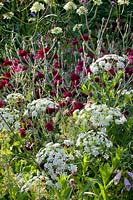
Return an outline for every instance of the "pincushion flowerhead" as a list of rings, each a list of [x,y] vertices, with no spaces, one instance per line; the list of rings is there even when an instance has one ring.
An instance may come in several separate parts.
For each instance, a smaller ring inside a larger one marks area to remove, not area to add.
[[[56,28],[51,29],[51,33],[57,35],[63,32],[62,29],[63,28],[58,27],[54,27]]]
[[[75,10],[77,8],[76,4],[71,1],[69,1],[69,2],[65,4],[64,8],[66,11],[71,10]]]
[[[129,0],[118,0],[118,5],[129,5]]]
[[[44,5],[42,3],[36,2],[35,2],[30,9],[32,13],[36,13],[42,10],[44,10]]]
[[[80,6],[76,11],[77,14],[80,15],[84,15],[88,13],[88,9],[86,7],[82,6]]]

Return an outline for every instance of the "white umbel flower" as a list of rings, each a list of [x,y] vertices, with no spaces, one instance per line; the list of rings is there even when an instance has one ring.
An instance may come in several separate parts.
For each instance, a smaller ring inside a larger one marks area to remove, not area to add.
[[[84,15],[88,13],[88,11],[86,7],[82,6],[78,8],[76,12],[78,15]]]
[[[73,10],[77,9],[76,3],[75,5],[72,1],[69,1],[69,2],[65,4],[64,8],[67,12],[69,10]]]
[[[102,72],[107,71],[111,69],[111,67],[114,67],[114,70],[117,71],[120,69],[121,69],[121,70],[125,68],[125,63],[126,59],[123,57],[119,56],[115,54],[109,54],[107,55],[102,56],[104,57],[99,58],[94,62],[90,65],[90,67],[91,71],[95,74],[98,74],[98,72]]]
[[[36,2],[35,2],[30,9],[32,13],[33,12],[36,13],[42,10],[44,10],[44,5],[42,3]]]

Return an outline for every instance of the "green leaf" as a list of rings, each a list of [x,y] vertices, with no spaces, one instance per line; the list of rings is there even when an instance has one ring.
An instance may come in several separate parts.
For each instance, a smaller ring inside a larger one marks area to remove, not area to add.
[[[110,163],[106,163],[104,166],[100,166],[99,169],[102,179],[104,186],[105,187],[108,182],[109,179],[112,173],[112,170],[109,164]]]

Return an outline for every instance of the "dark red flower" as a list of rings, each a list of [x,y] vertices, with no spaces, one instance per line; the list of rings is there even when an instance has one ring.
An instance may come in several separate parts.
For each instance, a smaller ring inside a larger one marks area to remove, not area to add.
[[[76,68],[76,72],[82,72],[83,68],[83,61],[79,61],[77,64]]]
[[[39,71],[37,75],[39,79],[40,79],[44,78],[44,74],[43,73]]]
[[[93,54],[88,54],[87,57],[90,57],[88,58],[92,59],[94,58]]]
[[[56,76],[58,72],[57,70],[53,69],[52,72],[53,76]]]
[[[53,58],[56,59],[58,59],[58,55],[56,54],[54,54]]]
[[[78,109],[82,109],[84,106],[82,102],[78,101],[73,103],[73,108],[74,110]]]
[[[130,50],[128,56],[128,62],[129,64],[133,64],[133,50]]]
[[[29,55],[30,54],[26,51],[24,50],[20,50],[19,49],[18,54],[20,57],[25,57]]]
[[[92,73],[90,67],[87,67],[84,72],[84,76],[87,76],[89,72],[91,75]]]
[[[49,48],[45,47],[44,49],[43,47],[43,51],[45,54],[49,52]]]
[[[126,73],[130,75],[132,75],[133,73],[133,67],[126,67],[125,70]]]
[[[6,72],[3,74],[3,78],[6,79],[10,79],[11,77],[11,76],[10,72]]]
[[[43,59],[44,57],[44,50],[42,49],[43,50],[39,50],[38,53],[38,58],[39,58]]]
[[[79,85],[80,81],[78,80],[74,80],[76,81],[72,81],[72,87],[77,87]]]
[[[58,74],[57,73],[54,77],[54,80],[58,81],[62,79],[60,75]]]
[[[78,48],[78,52],[81,53],[83,52],[83,47],[79,47],[81,48]]]
[[[55,108],[53,108],[47,107],[46,109],[46,113],[50,115],[55,112]]]
[[[11,66],[12,65],[12,61],[8,60],[10,59],[5,59],[7,60],[4,60],[3,65],[6,66]]]
[[[53,63],[54,67],[56,68],[60,68],[61,66],[61,64],[57,61]]]
[[[58,74],[57,74],[54,76],[53,85],[55,87],[60,84],[62,83],[62,79],[60,75]]]
[[[3,89],[8,83],[9,82],[5,79],[3,79],[0,83],[0,89]]]
[[[27,71],[28,69],[28,67],[26,66],[22,66],[22,71]]]
[[[5,106],[5,102],[2,100],[0,100],[0,108],[4,107]]]
[[[87,34],[83,34],[81,38],[82,40],[87,41],[89,40],[89,35]]]
[[[100,81],[99,77],[95,77],[95,82],[99,83],[98,82]]]
[[[22,129],[19,129],[19,131],[21,135],[21,137],[25,138],[26,136],[26,130],[24,128],[20,128]]]
[[[56,92],[52,90],[51,89],[50,94],[52,97],[56,97]]]
[[[61,101],[59,102],[58,103],[59,107],[62,108],[66,106],[66,102]]]
[[[48,121],[47,123],[46,121],[45,128],[49,131],[53,131],[54,129],[54,125],[53,121]]]
[[[80,78],[80,76],[79,75],[75,73],[71,73],[71,81],[79,80]]]
[[[32,123],[28,120],[30,120],[29,118],[27,121],[23,119],[21,119],[21,122],[25,130],[26,129],[31,128],[32,127]]]
[[[19,62],[20,63],[18,59],[14,58],[12,62],[12,63],[14,66],[18,66]]]
[[[65,98],[68,97],[72,97],[72,93],[67,91],[63,93],[63,97]]]
[[[78,40],[77,39],[73,39],[71,42],[71,44],[75,46],[76,45],[78,44]]]
[[[116,72],[115,74],[115,70],[112,66],[111,68],[108,72],[112,75],[115,76]]]

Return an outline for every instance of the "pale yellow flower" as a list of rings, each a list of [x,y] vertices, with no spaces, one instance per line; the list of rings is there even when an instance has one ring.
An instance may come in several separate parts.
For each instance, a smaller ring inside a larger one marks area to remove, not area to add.
[[[95,6],[96,5],[101,5],[103,3],[102,0],[93,0]]]
[[[54,34],[58,35],[59,34],[63,32],[62,29],[63,28],[58,27],[54,27],[56,28],[51,29],[51,33]]]
[[[79,15],[83,15],[88,13],[88,9],[86,7],[82,6],[80,7],[76,10],[77,15],[78,14]]]
[[[44,10],[44,4],[37,2],[35,2],[30,9],[32,13],[33,12],[36,13],[42,10]]]
[[[2,3],[0,3],[0,9],[5,5]]]
[[[64,8],[66,11],[71,10],[75,10],[77,8],[76,4],[75,4],[71,1],[69,1],[69,2],[65,4]]]
[[[121,5],[125,5],[123,4],[129,5],[129,0],[118,0],[118,4]]]
[[[7,13],[6,13],[2,15],[4,19],[11,19],[14,14],[13,12],[9,12]]]

